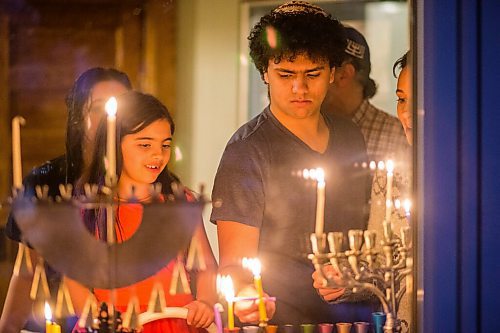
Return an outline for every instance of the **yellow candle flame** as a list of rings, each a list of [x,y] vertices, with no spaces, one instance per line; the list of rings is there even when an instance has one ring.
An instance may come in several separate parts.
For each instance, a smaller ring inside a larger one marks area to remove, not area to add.
[[[257,258],[243,258],[242,263],[243,267],[249,269],[255,277],[259,277],[261,273],[261,263],[259,259]]]
[[[229,275],[225,276],[221,276],[217,275],[217,286],[218,292],[223,294],[228,304],[228,325],[229,329],[234,329],[234,314],[233,305],[235,296],[234,287],[232,279]]]
[[[44,310],[45,316],[46,321],[52,321],[52,312],[50,306],[47,302],[45,302],[45,306]]]
[[[231,276],[227,275],[227,276],[218,277],[218,287],[219,291],[225,298],[229,303],[229,301],[233,302],[234,301],[234,297],[235,295],[233,282]]]

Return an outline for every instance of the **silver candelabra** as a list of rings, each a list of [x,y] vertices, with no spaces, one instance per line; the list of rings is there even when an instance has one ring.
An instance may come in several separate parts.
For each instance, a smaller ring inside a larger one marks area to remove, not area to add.
[[[393,233],[391,222],[383,221],[384,236],[380,243],[380,249],[376,245],[376,232],[371,230],[348,230],[349,249],[344,251],[343,242],[345,235],[341,232],[331,232],[327,234],[311,234],[310,239],[313,253],[308,255],[318,273],[323,280],[324,287],[346,288],[355,293],[369,293],[375,295],[379,300],[386,315],[386,320],[383,328],[385,333],[402,331],[402,321],[396,317],[401,300],[407,289],[406,285],[402,282],[412,273],[412,260],[409,252],[411,248],[410,237],[410,227],[401,227],[400,237]],[[337,273],[335,276],[328,273],[327,268],[330,264]]]

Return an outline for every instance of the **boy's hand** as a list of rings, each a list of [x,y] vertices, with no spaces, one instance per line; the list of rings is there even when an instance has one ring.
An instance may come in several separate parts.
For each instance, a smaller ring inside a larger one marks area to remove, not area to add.
[[[199,300],[195,300],[190,303],[184,306],[184,307],[188,309],[188,312],[186,320],[189,325],[199,328],[207,328],[214,320],[214,315],[213,308],[204,302]]]
[[[258,304],[259,300],[251,301],[240,301],[236,302],[234,306],[234,310],[235,314],[242,323],[255,323],[259,321],[259,315]],[[253,285],[248,285],[250,286],[245,287],[238,293],[237,297],[257,297],[258,295]],[[269,321],[272,318],[275,312],[276,308],[275,302],[271,301],[265,300],[266,309],[266,313]],[[263,297],[269,297],[265,292]]]
[[[327,278],[335,282],[339,288],[331,287],[324,287],[322,284],[323,281],[319,274],[315,270],[312,275],[313,283],[313,287],[317,289],[318,294],[326,301],[335,301],[344,294],[346,288],[342,288],[343,283],[341,274],[335,269],[331,265],[327,265],[323,267],[323,271]]]

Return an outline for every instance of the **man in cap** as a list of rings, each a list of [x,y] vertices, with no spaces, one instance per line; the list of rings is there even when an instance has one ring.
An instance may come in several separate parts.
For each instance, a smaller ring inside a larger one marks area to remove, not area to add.
[[[212,196],[213,206],[211,221],[217,224],[220,258],[220,273],[232,275],[238,295],[256,295],[250,272],[242,268],[241,261],[243,257],[259,257],[262,262],[262,279],[264,290],[276,298],[276,304],[266,301],[267,315],[275,325],[368,320],[370,312],[360,313],[358,305],[330,304],[321,299],[312,285],[311,275],[314,269],[307,257],[309,235],[315,231],[316,201],[316,182],[304,179],[301,173],[303,169],[324,168],[326,178],[325,231],[342,231],[346,236],[348,229],[366,229],[370,183],[367,171],[359,166],[366,160],[366,150],[362,134],[351,121],[336,117],[324,117],[320,112],[322,102],[334,77],[335,70],[344,60],[345,38],[343,26],[319,7],[302,1],[293,1],[280,6],[261,18],[250,33],[250,55],[268,89],[270,104],[264,111],[238,129],[227,144],[216,175]],[[259,320],[256,302],[245,301],[235,304],[235,313],[242,322],[255,322]]]
[[[340,67],[336,69],[334,81],[331,85],[322,107],[322,111],[346,117],[352,120],[360,129],[363,134],[367,148],[368,160],[378,161],[398,158],[409,149],[403,129],[397,118],[373,106],[369,100],[376,94],[377,88],[375,81],[370,77],[371,67],[369,46],[361,33],[352,27],[346,27],[347,42],[345,51],[346,58]]]

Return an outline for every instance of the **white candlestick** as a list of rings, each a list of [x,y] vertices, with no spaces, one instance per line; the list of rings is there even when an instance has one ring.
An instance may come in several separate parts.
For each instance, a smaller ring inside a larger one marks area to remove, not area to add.
[[[386,194],[386,214],[385,219],[386,221],[390,221],[392,213],[392,190],[393,176],[394,164],[392,160],[388,160],[386,164],[387,173]]]
[[[116,98],[112,97],[105,103],[105,109],[107,113],[107,148],[106,152],[107,166],[106,175],[109,182],[108,186],[113,186],[117,180],[116,177],[116,119],[117,103]],[[114,233],[114,213],[113,208],[110,204],[106,211],[107,219],[107,240],[109,244],[113,244],[115,240]]]
[[[106,154],[108,166],[106,173],[111,181],[115,181],[116,173],[116,120],[117,102],[115,98],[111,97],[106,103],[105,108],[108,115],[107,118],[107,147]]]
[[[324,177],[324,173],[323,169],[320,168],[316,169],[317,189],[317,198],[316,213],[316,217],[315,232],[318,236],[323,234],[324,230],[324,220],[325,198],[325,189],[326,185]]]
[[[13,167],[13,184],[15,188],[22,188],[22,173],[21,150],[21,144],[20,127],[25,124],[25,119],[20,116],[15,116],[12,121],[12,155],[13,161],[12,159]]]

